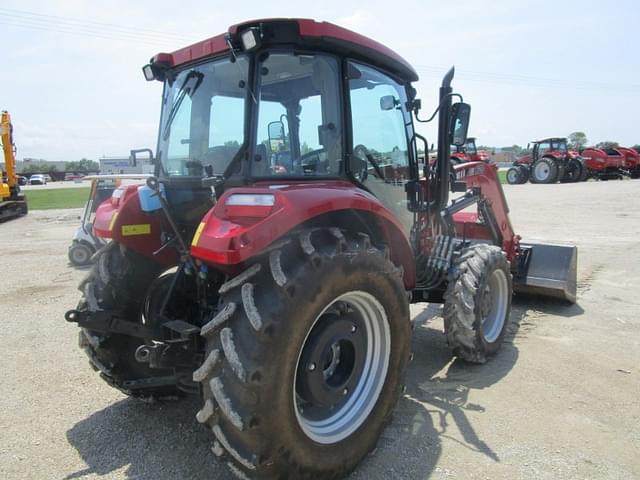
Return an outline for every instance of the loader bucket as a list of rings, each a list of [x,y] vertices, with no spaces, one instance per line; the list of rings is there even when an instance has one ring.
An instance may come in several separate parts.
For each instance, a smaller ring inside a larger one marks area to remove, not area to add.
[[[514,291],[558,298],[572,303],[576,303],[577,283],[577,247],[572,246],[541,244],[521,244],[523,254],[516,274],[514,278]]]

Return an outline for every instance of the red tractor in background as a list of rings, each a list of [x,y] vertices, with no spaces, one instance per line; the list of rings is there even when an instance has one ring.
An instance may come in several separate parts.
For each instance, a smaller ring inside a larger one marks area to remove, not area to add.
[[[469,137],[463,146],[451,145],[451,160],[453,165],[475,161],[481,161],[486,163],[490,162],[489,156],[484,150],[478,151],[474,137]]]
[[[507,173],[507,183],[512,184],[522,184],[528,182],[542,184],[554,183],[558,181],[565,183],[582,181],[586,179],[588,173],[578,152],[568,150],[567,138],[549,138],[533,142],[533,152],[517,159]]]
[[[587,168],[589,177],[601,180],[623,179],[624,173],[626,162],[626,157],[625,153],[614,148],[603,149],[594,147],[588,147],[581,151],[584,163]]]
[[[343,478],[374,448],[402,392],[411,352],[410,302],[442,302],[446,337],[453,354],[470,362],[483,362],[498,351],[507,331],[513,288],[576,302],[576,247],[523,243],[513,229],[495,165],[474,161],[451,167],[450,145],[464,146],[471,108],[452,90],[453,68],[445,75],[434,107],[438,113],[438,155],[435,164],[418,160],[419,143],[426,152],[428,141],[413,129],[422,105],[412,84],[419,76],[401,56],[373,40],[332,24],[300,19],[272,19],[233,25],[227,32],[169,54],[158,54],[142,69],[147,79],[165,83],[154,174],[145,184],[119,187],[97,210],[93,232],[110,242],[94,255],[93,268],[81,284],[82,299],[64,318],[80,326],[80,345],[105,382],[133,397],[147,398],[193,394],[203,401],[195,417],[212,431],[214,452],[241,478]]]

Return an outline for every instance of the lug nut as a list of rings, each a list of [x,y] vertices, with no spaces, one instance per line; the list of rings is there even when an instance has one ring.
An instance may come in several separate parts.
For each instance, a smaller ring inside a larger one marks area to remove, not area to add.
[[[355,333],[357,329],[358,328],[354,325],[352,325],[351,329],[351,333]]]
[[[316,364],[314,363],[310,363],[308,366],[308,370],[311,371],[315,371],[316,367]]]
[[[346,387],[343,391],[343,395],[345,395],[345,397],[348,393],[348,389]]]

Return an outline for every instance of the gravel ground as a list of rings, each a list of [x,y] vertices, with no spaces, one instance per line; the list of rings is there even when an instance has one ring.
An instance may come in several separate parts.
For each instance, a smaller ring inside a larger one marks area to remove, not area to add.
[[[400,401],[392,423],[385,431],[376,450],[351,477],[355,479],[640,479],[640,294],[640,180],[575,184],[505,186],[515,229],[525,240],[569,243],[579,245],[579,302],[573,306],[532,298],[515,298],[509,337],[499,354],[484,366],[470,366],[450,358],[442,333],[441,306],[421,304],[411,307],[416,326],[407,393]],[[65,254],[77,222],[78,210],[31,212],[28,217],[0,224],[5,280],[0,283],[0,311],[5,334],[0,337],[0,430],[0,478],[7,479],[205,479],[229,479],[229,473],[209,452],[207,431],[195,422],[196,400],[149,404],[128,399],[102,382],[88,366],[83,353],[76,347],[77,328],[63,320],[64,311],[74,306],[80,293],[74,288],[85,272],[69,267]]]

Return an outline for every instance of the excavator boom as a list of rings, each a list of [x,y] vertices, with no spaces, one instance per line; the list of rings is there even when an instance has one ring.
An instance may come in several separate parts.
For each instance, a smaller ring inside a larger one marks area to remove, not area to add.
[[[20,188],[18,184],[16,172],[15,145],[13,141],[13,129],[8,111],[2,111],[0,118],[0,137],[2,144],[4,159],[4,169],[2,181],[0,184],[0,221],[6,219],[26,214],[27,212],[27,205],[25,196],[20,192]]]

